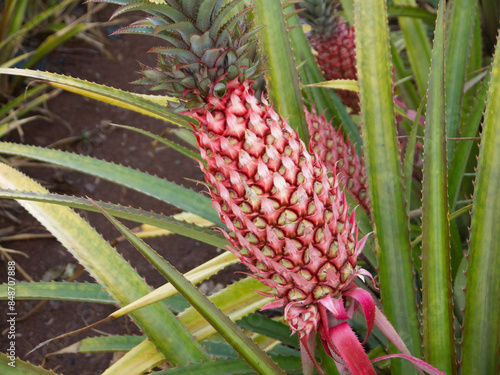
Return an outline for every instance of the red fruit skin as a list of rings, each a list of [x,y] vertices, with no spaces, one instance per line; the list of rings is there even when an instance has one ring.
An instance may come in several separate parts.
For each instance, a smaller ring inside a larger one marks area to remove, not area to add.
[[[336,131],[330,121],[329,123],[324,116],[318,116],[314,108],[311,112],[306,110],[306,118],[308,125],[310,137],[310,147],[319,157],[325,165],[328,171],[332,171],[335,169],[338,174],[339,181],[344,185],[347,190],[370,215],[371,203],[368,196],[368,188],[365,168],[363,159],[360,159],[354,148],[350,143],[348,139],[345,139],[340,130]]]

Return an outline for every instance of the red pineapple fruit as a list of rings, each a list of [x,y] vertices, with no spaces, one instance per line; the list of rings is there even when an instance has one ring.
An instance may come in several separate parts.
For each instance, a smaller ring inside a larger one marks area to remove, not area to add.
[[[340,189],[336,176],[329,178],[325,167],[319,158],[308,153],[305,145],[282,118],[265,101],[256,99],[248,81],[236,79],[226,83],[226,92],[221,98],[210,94],[207,100],[212,109],[201,108],[187,112],[200,123],[195,129],[202,157],[206,161],[205,178],[210,185],[213,205],[230,231],[226,236],[233,246],[230,250],[252,271],[257,279],[273,289],[270,295],[277,299],[263,308],[285,307],[285,319],[301,339],[304,357],[313,358],[314,338],[319,331],[325,346],[335,354],[335,345],[329,335],[330,317],[345,319],[345,315],[335,315],[343,309],[344,299],[348,298],[353,307],[361,300],[369,299],[366,292],[352,283],[358,275],[369,273],[357,266],[357,257],[363,249],[367,237],[358,240],[358,228],[353,212],[349,213],[344,193]],[[340,352],[336,360],[343,363]],[[370,328],[374,321],[367,317]]]
[[[338,8],[338,0],[304,0],[300,5],[305,9],[300,13],[310,25],[312,29],[309,37],[311,45],[317,53],[316,59],[327,80],[348,79],[353,80],[357,80],[356,58],[355,45],[355,31],[353,26],[349,26],[343,18],[336,16]],[[353,113],[360,113],[360,108],[359,94],[346,90],[335,90],[344,104],[352,109]]]
[[[331,122],[328,122],[324,116],[319,116],[314,109],[310,112],[306,111],[306,115],[310,136],[310,147],[319,157],[329,171],[337,170],[338,177],[347,190],[369,214],[370,213],[371,205],[368,195],[368,190],[366,174],[363,160],[357,154],[355,149],[350,143],[348,139],[345,139],[340,130],[335,130]]]
[[[241,249],[234,253],[257,275],[261,281],[275,289],[278,300],[272,307],[296,305],[296,309],[317,302],[328,295],[337,295],[348,289],[352,280],[360,270],[356,266],[356,258],[365,243],[357,239],[358,231],[353,214],[348,213],[344,194],[340,191],[336,178],[328,178],[326,169],[319,159],[311,156],[293,131],[265,100],[259,101],[254,97],[248,81],[230,81],[227,94],[218,100],[213,111],[200,110],[190,111],[191,115],[199,121],[203,130],[196,133],[202,156],[208,163],[204,176],[212,187],[213,204],[233,234],[227,236],[233,244]],[[305,331],[317,328],[317,324],[305,321],[296,324],[312,327]]]

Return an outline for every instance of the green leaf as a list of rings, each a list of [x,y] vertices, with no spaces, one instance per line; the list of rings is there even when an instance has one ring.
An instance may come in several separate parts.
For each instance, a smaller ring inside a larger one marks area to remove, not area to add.
[[[131,266],[94,230],[79,216],[69,208],[43,203],[23,201],[18,202],[26,209],[60,241],[94,279],[96,279],[119,304],[125,305],[143,296],[152,290]],[[142,309],[130,314],[132,319],[167,358],[172,363],[179,364],[193,362],[198,362],[209,358],[202,348],[173,314],[165,304],[160,303]],[[46,193],[47,191],[38,184],[14,169],[0,162],[0,187],[13,189],[24,188],[37,192]]]
[[[358,227],[361,233],[361,234],[365,235],[373,232],[373,228],[370,217],[366,210],[361,207],[358,207],[359,205],[358,201],[349,193],[341,183],[339,183],[340,187],[345,190],[345,195],[348,206],[351,209],[357,207],[355,213],[356,220],[358,223]],[[373,245],[373,236],[371,236],[367,241],[362,253],[373,266],[376,267],[378,262],[375,252],[375,248]]]
[[[23,300],[58,300],[80,302],[86,302],[108,304],[115,304],[116,302],[99,284],[91,283],[61,282],[23,282],[15,284],[16,295],[16,299]],[[0,284],[0,299],[7,300],[8,284]]]
[[[387,11],[389,17],[407,17],[416,18],[420,19],[430,25],[434,25],[436,21],[436,15],[428,11],[417,6],[399,5],[388,5]]]
[[[202,344],[207,352],[212,356],[219,358],[238,358],[238,354],[231,346],[224,342],[218,342],[206,340],[202,342]],[[293,349],[287,346],[281,344],[277,344],[273,349],[267,352],[272,355],[293,356],[300,357],[300,353],[297,349]]]
[[[211,229],[209,229],[164,215],[129,207],[103,202],[98,203],[109,212],[113,216],[129,220],[143,224],[148,224],[186,237],[195,239],[219,248],[225,248],[229,243],[223,235]],[[98,212],[98,209],[91,203],[89,199],[84,198],[45,193],[29,192],[0,189],[0,198],[8,198],[50,203],[75,208]]]
[[[195,214],[218,225],[222,225],[217,213],[213,208],[209,198],[171,182],[133,169],[89,157],[56,150],[4,142],[0,142],[0,152],[12,155],[19,155],[69,168],[98,177],[130,188],[158,199]]]
[[[286,25],[280,0],[254,0],[254,13],[256,22],[260,26],[264,26],[259,32],[259,38],[261,53],[267,58],[266,67],[271,70],[266,73],[266,79],[268,92],[273,106],[294,130],[298,130],[300,138],[308,145],[309,134],[304,112],[298,77],[291,48]]]
[[[410,206],[412,189],[413,173],[414,161],[416,142],[419,125],[420,118],[422,113],[425,106],[426,101],[422,100],[413,123],[411,131],[409,136],[405,154],[404,158],[403,169],[403,173],[405,189],[406,209],[407,215],[409,218],[410,210]]]
[[[141,343],[146,338],[143,336],[99,336],[97,337],[85,338],[79,342],[79,352],[82,353],[111,352],[125,352],[130,350]]]
[[[354,92],[359,92],[358,86],[356,80],[344,79],[336,79],[338,80],[333,80],[316,83],[307,85],[306,87],[322,87],[335,89],[346,90]]]
[[[478,89],[473,91],[473,96],[466,94],[465,99],[471,98],[473,105],[468,114],[462,130],[461,138],[457,142],[457,147],[452,161],[450,166],[448,179],[449,183],[449,203],[450,211],[456,210],[458,201],[464,197],[468,197],[471,195],[467,191],[472,185],[470,178],[466,178],[466,174],[469,170],[474,171],[470,164],[475,168],[476,164],[476,153],[472,151],[477,149],[477,142],[474,138],[478,136],[488,90],[489,74],[481,84]],[[456,233],[452,238],[452,251],[451,255],[452,277],[455,278],[458,268],[463,257],[463,246],[461,241],[454,240],[454,236],[459,238]],[[453,236],[453,231],[458,232],[457,222],[450,222]]]
[[[148,1],[143,4],[139,3],[136,1],[130,1],[130,3],[123,6],[116,10],[112,15],[111,19],[115,18],[127,12],[141,10],[153,15],[161,14],[164,19],[175,22],[179,22],[187,19],[186,15],[184,15],[181,11],[170,6],[165,4],[153,4]]]
[[[196,28],[191,21],[184,21],[158,27],[158,30],[163,30],[161,29],[177,31],[182,37],[184,42],[188,44],[190,40],[190,36],[193,35],[201,34],[201,31]],[[196,62],[197,58],[194,53],[188,50],[187,50],[183,54],[182,49],[173,48],[171,51],[176,51],[172,54],[185,58],[186,62]],[[171,54],[167,51],[170,49],[165,49],[166,53]]]
[[[199,29],[205,32],[210,26],[211,15],[212,15],[215,9],[214,7],[219,0],[204,0],[201,4],[198,12],[198,16],[196,20],[196,24]]]
[[[180,102],[178,98],[164,95],[160,95],[142,94],[136,94],[134,95],[138,95],[143,98],[160,105],[161,106],[165,107],[170,103],[168,102],[173,102],[177,103]]]
[[[234,0],[226,3],[217,14],[217,16],[210,27],[210,37],[215,40],[216,40],[224,23],[233,10],[242,0]]]
[[[212,361],[199,365],[191,365],[169,369],[157,372],[155,375],[196,374],[199,375],[254,375],[255,371],[245,362],[241,359],[220,359],[218,360]],[[302,374],[302,367],[300,358],[293,356],[273,356],[272,359],[277,362],[279,366],[285,370],[287,374]],[[272,373],[265,373],[266,375]]]
[[[449,177],[449,203],[452,210],[456,208],[457,201],[460,200],[462,184],[466,170],[468,161],[475,142],[473,138],[478,136],[488,92],[490,77],[489,74],[483,81],[477,90],[473,91],[473,106],[470,110],[461,135],[462,140],[458,141],[454,159],[451,162]]]
[[[239,358],[238,354],[231,346],[224,342],[217,342],[206,340],[201,343],[205,349],[211,356],[219,358]]]
[[[108,219],[141,253],[189,302],[224,338],[255,370],[261,373],[278,374],[283,373],[281,369],[247,336],[224,314],[178,271],[168,262],[155,251],[135,235],[127,228],[103,210],[101,211]]]
[[[419,93],[422,97],[427,89],[427,82],[430,65],[431,53],[431,48],[424,25],[420,19],[403,17],[399,17],[399,23],[406,42],[406,48],[416,81]],[[407,6],[416,7],[416,3],[415,0],[394,0],[394,4],[400,6]]]
[[[195,136],[193,132],[188,130],[184,128],[175,128],[177,129],[172,129],[171,131],[175,136],[189,145],[193,147],[197,147],[198,144]]]
[[[6,74],[29,77],[44,81],[48,84],[87,97],[122,108],[128,109],[142,114],[163,120],[184,127],[191,128],[190,124],[195,120],[185,116],[175,114],[164,107],[144,98],[140,95],[79,79],[53,73],[44,72],[21,69],[5,68],[0,68],[0,74]]]
[[[425,129],[422,204],[422,279],[424,346],[425,360],[431,365],[450,375],[456,373],[453,316],[451,266],[450,268],[450,233],[448,215],[446,144],[445,105],[445,90],[444,86],[445,66],[444,62],[445,54],[445,2],[441,0],[438,12],[432,56]]]
[[[280,344],[279,344],[274,347],[274,348],[267,352],[272,355],[271,356],[275,355],[288,356],[293,356],[300,357],[300,351],[296,349],[291,348],[291,347]],[[324,362],[322,362],[322,368],[328,371],[326,367]],[[333,359],[330,360],[333,361]]]
[[[453,298],[454,308],[454,312],[458,322],[462,326],[463,324],[464,313],[465,307],[465,298],[466,278],[466,274],[468,263],[467,258],[463,257],[461,262],[456,276],[454,280]]]
[[[471,37],[473,33],[475,14],[477,10],[477,0],[455,0],[452,5],[451,15],[447,32],[445,56],[445,79],[446,101],[446,133],[448,138],[456,138],[459,133],[461,121],[463,95]],[[456,145],[456,140],[449,140],[447,146],[447,158],[449,164],[453,158]]]
[[[317,339],[316,343],[316,349],[318,352],[319,356],[321,359],[321,367],[325,370],[328,375],[340,375],[340,374],[337,367],[335,362],[332,357],[328,354],[326,352],[324,348]]]
[[[5,353],[0,353],[0,371],[2,375],[52,375],[57,374],[53,372],[31,364],[29,362],[25,362],[17,358],[16,357],[13,365],[11,360]]]
[[[339,0],[342,5],[342,9],[349,24],[352,25],[354,24],[354,7],[353,0]]]
[[[284,344],[295,348],[299,348],[299,341],[297,335],[292,335],[292,332],[287,324],[277,321],[256,313],[245,316],[237,322],[238,326],[246,330],[249,330],[275,339],[280,341]]]
[[[471,43],[467,68],[467,80],[470,80],[474,76],[483,68],[483,45],[481,25],[481,11],[476,11],[474,23],[474,27],[472,32]],[[464,93],[462,108],[462,115],[461,117],[462,121],[461,130],[464,126],[471,108],[475,103],[474,91],[478,88],[476,87],[472,90],[468,90]]]
[[[411,77],[409,73],[405,69],[403,60],[395,46],[391,40],[391,52],[392,62],[394,66],[394,78],[399,81],[403,80],[405,81],[398,85],[399,91],[403,98],[406,105],[410,108],[417,108],[419,103],[421,101],[417,92],[412,82],[407,78]]]
[[[378,246],[380,287],[383,303],[383,310],[413,355],[417,357],[421,356],[420,339],[414,294],[409,234],[400,166],[400,157],[396,137],[394,113],[387,18],[384,0],[355,0],[355,16],[357,63],[362,113],[362,129],[366,168],[373,211],[372,216],[376,230],[376,242]],[[414,374],[415,370],[409,363],[391,359],[391,366],[394,374]],[[398,352],[392,345],[389,352]]]
[[[142,336],[98,336],[96,337],[86,338],[50,354],[51,356],[56,355],[72,353],[84,353],[117,352],[127,352],[133,349],[142,343],[148,337]]]
[[[21,300],[57,300],[79,302],[85,302],[107,304],[111,304],[115,305],[116,301],[105,291],[101,285],[94,283],[56,282],[24,282],[16,284],[16,299]],[[172,310],[177,313],[185,310],[189,305],[185,299],[179,295],[175,295],[162,301]],[[8,284],[0,284],[0,300],[7,300]]]
[[[500,44],[497,45],[492,68],[488,100],[484,117],[483,129],[473,201],[473,211],[470,238],[469,259],[467,274],[466,296],[462,348],[462,375],[481,374],[493,374],[498,371],[498,349],[500,345],[500,337],[499,332],[500,323],[500,271],[500,205]]]

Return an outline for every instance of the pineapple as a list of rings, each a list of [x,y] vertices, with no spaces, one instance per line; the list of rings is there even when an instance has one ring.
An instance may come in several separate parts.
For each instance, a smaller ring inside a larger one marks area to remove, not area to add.
[[[347,22],[341,17],[335,16],[339,8],[338,0],[305,0],[300,4],[305,9],[300,13],[310,25],[312,29],[309,37],[311,45],[317,53],[316,57],[317,61],[327,80],[346,79],[357,80],[356,58],[355,45],[355,31],[353,26],[349,26]],[[353,113],[360,113],[360,105],[359,94],[348,90],[335,90],[344,104],[352,109]]]
[[[261,282],[270,287],[276,300],[264,308],[285,307],[285,319],[301,340],[304,355],[313,360],[314,337],[319,332],[328,351],[339,363],[343,363],[328,333],[332,319],[345,319],[344,302],[351,305],[351,315],[364,291],[356,287],[353,281],[359,274],[370,275],[356,264],[366,240],[358,238],[358,227],[353,212],[349,213],[344,193],[340,188],[333,166],[334,176],[329,178],[325,166],[318,156],[309,154],[305,145],[287,123],[264,99],[256,97],[253,85],[263,72],[263,60],[257,49],[256,31],[246,24],[248,9],[242,11],[228,21],[224,20],[238,3],[208,0],[194,1],[169,0],[167,4],[152,4],[146,1],[135,1],[118,8],[115,16],[131,10],[144,10],[152,16],[121,29],[120,33],[138,33],[154,35],[172,44],[152,49],[158,56],[158,65],[154,68],[143,66],[143,78],[138,82],[180,99],[174,110],[197,119],[193,127],[205,165],[200,164],[210,188],[213,205],[230,231],[224,233],[233,246],[229,248],[254,274]],[[373,325],[374,303],[369,296],[373,308],[369,313],[369,331]]]
[[[326,168],[317,156],[310,156],[305,145],[282,118],[269,105],[265,100],[259,101],[254,96],[249,81],[236,79],[230,82],[227,93],[218,100],[218,107],[209,112],[204,108],[188,112],[200,122],[196,133],[202,157],[206,160],[205,177],[211,186],[212,202],[231,233],[226,235],[235,248],[230,249],[249,268],[260,281],[272,288],[276,301],[266,307],[271,308],[285,306],[285,318],[301,337],[307,337],[318,328],[320,320],[317,304],[327,296],[338,298],[351,287],[352,280],[361,272],[355,261],[362,250],[366,239],[358,240],[358,229],[353,212],[349,214],[344,192],[339,189],[337,177],[328,178]]]
[[[324,116],[318,116],[314,108],[311,112],[306,111],[306,115],[310,136],[310,148],[317,153],[319,157],[323,162],[328,170],[332,171],[336,168],[340,181],[364,209],[369,213],[371,206],[367,191],[367,182],[365,169],[363,159],[360,159],[352,145],[350,145],[349,140],[345,140],[340,130],[336,131],[330,122],[327,121]]]

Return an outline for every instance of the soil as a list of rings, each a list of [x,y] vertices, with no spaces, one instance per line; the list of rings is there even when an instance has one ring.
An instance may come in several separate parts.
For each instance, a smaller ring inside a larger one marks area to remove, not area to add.
[[[14,131],[2,140],[46,147],[58,142],[58,148],[125,165],[162,177],[197,191],[207,190],[204,186],[195,182],[203,180],[203,175],[195,162],[168,148],[155,148],[149,138],[134,132],[110,127],[109,122],[134,126],[159,134],[170,125],[163,122],[66,92],[62,92],[46,104],[48,118],[25,125],[23,137]],[[36,308],[40,301],[17,301],[16,307],[19,317],[31,313],[16,325],[16,353],[22,359],[66,375],[80,375],[101,374],[113,359],[113,354],[62,354],[50,357],[45,364],[46,356],[86,337],[104,334],[140,334],[139,330],[127,317],[99,326],[97,330],[51,343],[28,355],[26,354],[39,343],[101,319],[116,309],[111,305],[50,301]],[[130,84],[134,80],[140,78],[138,61],[154,65],[155,56],[145,54],[157,41],[140,36],[123,35],[106,40],[105,53],[84,41],[73,39],[48,56],[47,70],[64,74],[138,93],[150,93],[146,87]],[[21,251],[25,256],[17,254],[10,255],[32,280],[64,280],[61,271],[67,268],[77,272],[74,276],[78,282],[95,282],[85,271],[78,275],[78,262],[53,238],[7,241],[6,235],[47,233],[44,228],[23,209],[9,201],[0,201],[0,246]],[[69,170],[42,164],[20,168],[53,192],[81,196],[89,196],[96,200],[108,201],[172,215],[180,211],[145,195],[103,180]],[[180,271],[185,272],[217,255],[219,250],[197,241],[174,235],[147,241]],[[121,241],[116,248],[137,270],[153,288],[165,284],[165,279],[127,243]],[[85,212],[80,212],[108,241],[115,239],[119,234],[102,215]],[[227,283],[235,278],[235,267],[225,271],[208,284]],[[7,351],[6,322],[3,318],[0,327],[0,351]],[[7,280],[7,259],[3,255],[0,259],[0,280]],[[95,17],[99,21],[106,21],[114,8],[109,7]],[[0,313],[6,317],[7,305],[4,300],[0,305]],[[19,282],[28,280],[18,269],[16,277]],[[103,37],[111,32],[110,28],[101,28]]]

